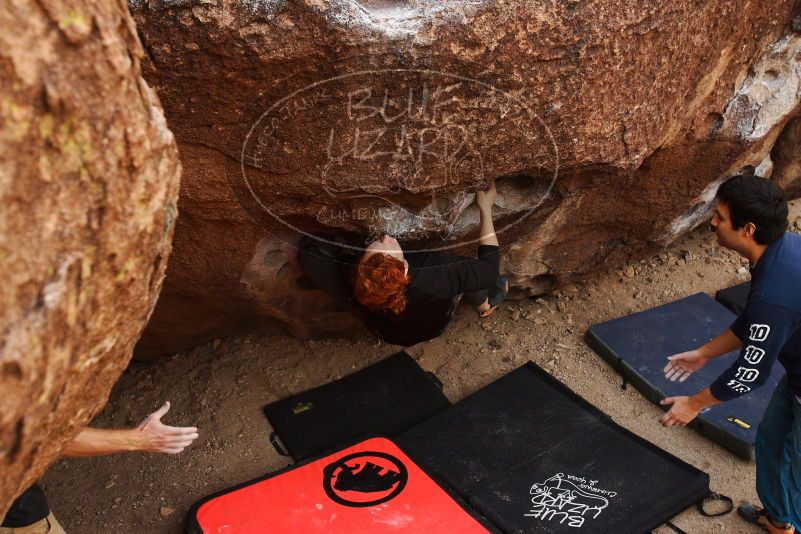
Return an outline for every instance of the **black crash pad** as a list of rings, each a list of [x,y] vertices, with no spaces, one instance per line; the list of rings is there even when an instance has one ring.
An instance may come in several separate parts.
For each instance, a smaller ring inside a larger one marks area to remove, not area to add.
[[[658,448],[616,424],[607,416],[534,364],[530,362],[396,438],[402,449],[420,465],[426,467],[465,498],[476,510],[506,533],[565,533],[569,532],[631,534],[648,532],[708,494],[709,476]]]
[[[716,292],[715,299],[737,315],[742,315],[747,303],[748,295],[750,291],[750,281],[748,281]]]
[[[264,413],[291,456],[297,461],[341,447],[348,443],[373,435],[393,436],[451,406],[435,377],[425,371],[405,352],[399,352],[352,374],[332,382],[269,404],[264,407]]]
[[[699,347],[728,328],[735,319],[735,315],[719,303],[701,292],[674,302],[590,327],[585,336],[587,344],[652,402],[657,404],[666,397],[696,394],[708,386],[736,359],[738,351],[714,359],[683,382],[671,382],[665,378],[663,372],[668,356]],[[754,460],[753,447],[757,429],[776,384],[783,374],[783,368],[776,363],[766,384],[745,396],[714,406],[700,414],[690,425],[704,435],[745,459]]]

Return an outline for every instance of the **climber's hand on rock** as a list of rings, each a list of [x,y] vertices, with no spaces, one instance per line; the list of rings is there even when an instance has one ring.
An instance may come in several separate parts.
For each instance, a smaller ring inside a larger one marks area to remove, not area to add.
[[[480,190],[476,192],[475,203],[480,210],[486,212],[491,212],[493,206],[496,200],[497,192],[494,180],[491,180],[485,190]]]
[[[142,451],[176,454],[181,452],[195,440],[199,435],[196,427],[175,427],[166,425],[161,422],[161,418],[167,413],[170,407],[169,400],[163,406],[145,418],[135,431],[136,449]]]

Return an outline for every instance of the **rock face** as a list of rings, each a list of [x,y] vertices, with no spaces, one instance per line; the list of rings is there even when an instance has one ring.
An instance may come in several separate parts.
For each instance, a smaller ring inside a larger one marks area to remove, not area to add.
[[[110,389],[130,359],[133,348],[156,303],[171,247],[180,175],[177,146],[166,124],[158,99],[140,76],[141,47],[125,3],[108,0],[9,0],[0,11],[0,276],[0,467],[0,518],[16,495],[34,482],[65,445],[105,403]]]
[[[132,1],[131,5],[148,57],[143,71],[162,99],[169,122],[178,139],[185,171],[173,257],[158,307],[137,349],[142,356],[182,348],[213,334],[236,329],[282,325],[298,336],[342,331],[356,325],[303,280],[292,255],[300,234],[325,232],[360,244],[371,234],[386,231],[398,237],[406,248],[446,248],[465,253],[473,251],[477,220],[471,192],[488,178],[498,180],[497,225],[504,250],[503,268],[522,294],[535,294],[624,257],[642,255],[705,220],[716,184],[732,173],[771,170],[770,150],[783,128],[790,146],[798,128],[786,125],[798,112],[800,39],[793,31],[794,0],[744,4],[730,0],[631,3],[621,0],[563,1],[372,0]],[[783,148],[782,184],[798,181],[791,148]]]

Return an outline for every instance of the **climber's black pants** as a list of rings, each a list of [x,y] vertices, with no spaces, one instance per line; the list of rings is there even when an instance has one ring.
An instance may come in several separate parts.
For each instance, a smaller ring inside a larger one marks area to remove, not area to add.
[[[488,289],[484,289],[474,292],[466,293],[461,296],[464,301],[468,304],[472,306],[476,307],[480,305],[486,301],[488,296]]]
[[[363,313],[356,301],[350,279],[351,269],[357,264],[359,256],[343,247],[318,240],[304,235],[299,242],[298,260],[304,272],[311,282],[330,297],[340,307],[362,318]]]

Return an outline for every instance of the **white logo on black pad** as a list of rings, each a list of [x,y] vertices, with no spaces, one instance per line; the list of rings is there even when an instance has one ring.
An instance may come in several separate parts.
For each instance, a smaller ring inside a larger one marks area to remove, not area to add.
[[[603,490],[595,486],[596,480],[587,480],[583,477],[559,473],[542,482],[534,484],[530,490],[532,507],[524,516],[551,522],[555,522],[571,527],[582,527],[586,519],[596,519],[609,504],[609,499],[616,496],[617,492]]]

